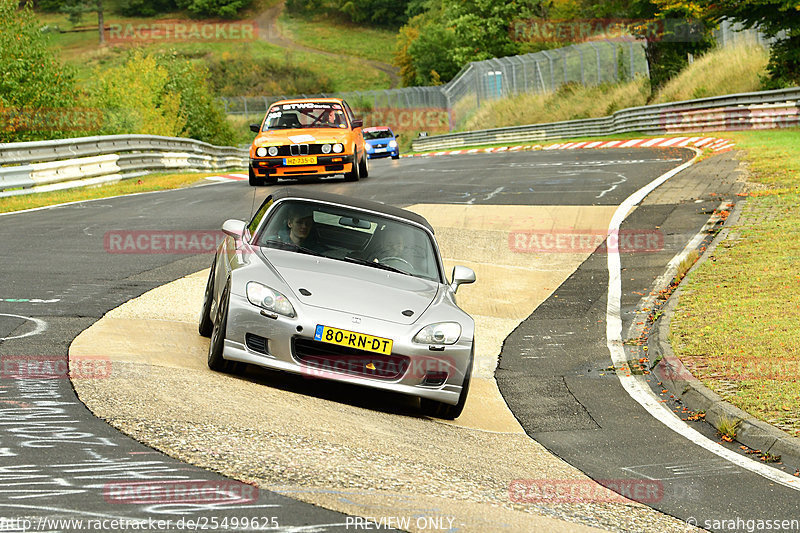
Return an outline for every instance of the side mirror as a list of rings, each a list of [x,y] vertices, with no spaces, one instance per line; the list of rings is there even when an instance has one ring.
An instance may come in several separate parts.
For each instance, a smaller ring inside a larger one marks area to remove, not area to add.
[[[352,121],[352,126],[354,129],[363,127],[363,120],[361,119],[356,119]]]
[[[223,233],[236,239],[240,239],[244,232],[246,225],[244,221],[233,219],[229,219],[224,222],[222,228]]]
[[[250,124],[249,126],[251,131],[257,133],[261,132],[260,131],[260,124]]]
[[[474,271],[467,267],[458,265],[453,268],[452,277],[452,282],[450,286],[455,293],[461,284],[468,284],[476,282],[476,277]]]

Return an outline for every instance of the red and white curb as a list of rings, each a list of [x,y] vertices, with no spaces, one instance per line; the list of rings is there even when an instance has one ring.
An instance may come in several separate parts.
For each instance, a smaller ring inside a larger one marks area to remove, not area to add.
[[[226,175],[214,176],[204,178],[211,181],[241,181],[248,180],[248,175],[244,174],[224,174]]]
[[[670,148],[691,146],[710,149],[715,152],[729,151],[734,145],[733,141],[714,137],[665,137],[663,138],[639,139],[604,141],[589,141],[560,143],[549,145],[521,145],[517,146],[474,149],[467,149],[422,153],[404,157],[425,157],[445,155],[454,155],[484,153],[514,152],[524,150],[563,150],[586,149],[621,148]]]

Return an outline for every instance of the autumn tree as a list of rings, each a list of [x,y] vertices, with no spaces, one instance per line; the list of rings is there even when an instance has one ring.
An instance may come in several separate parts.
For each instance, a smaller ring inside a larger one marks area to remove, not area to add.
[[[756,28],[768,37],[775,39],[771,47],[769,64],[767,68],[769,77],[765,82],[766,88],[776,88],[800,85],[800,3],[796,0],[696,0],[716,22],[726,18],[740,22],[747,28]]]

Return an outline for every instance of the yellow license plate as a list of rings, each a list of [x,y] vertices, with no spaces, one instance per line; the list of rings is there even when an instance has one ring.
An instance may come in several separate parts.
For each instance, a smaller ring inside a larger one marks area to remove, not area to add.
[[[317,325],[314,340],[387,355],[391,355],[393,340],[344,330],[321,325]]]
[[[286,165],[317,165],[317,156],[302,156],[300,157],[290,157],[284,159]]]

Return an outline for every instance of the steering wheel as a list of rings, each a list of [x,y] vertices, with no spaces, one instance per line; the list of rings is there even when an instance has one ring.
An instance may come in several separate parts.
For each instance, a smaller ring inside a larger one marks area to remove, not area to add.
[[[380,258],[377,260],[381,263],[394,260],[403,263],[413,270],[415,268],[414,267],[410,262],[405,259],[401,257],[395,256],[387,256],[385,257]]]

